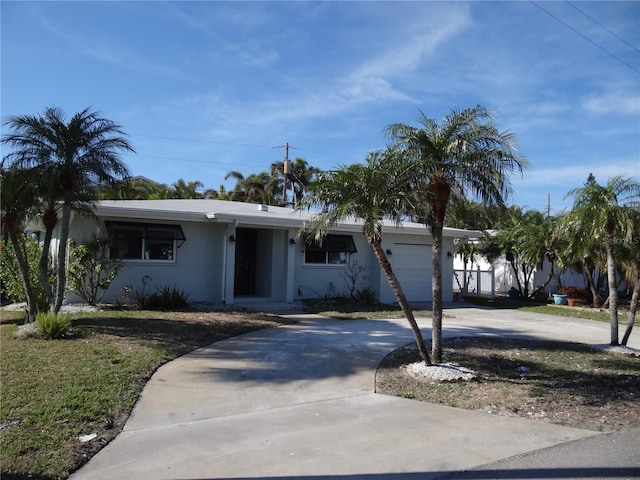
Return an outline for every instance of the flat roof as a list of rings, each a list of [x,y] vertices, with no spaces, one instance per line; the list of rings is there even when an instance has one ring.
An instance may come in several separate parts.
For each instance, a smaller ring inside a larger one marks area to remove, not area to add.
[[[94,212],[100,217],[127,218],[141,220],[207,222],[233,223],[237,221],[239,226],[255,226],[289,228],[301,228],[305,221],[317,216],[320,212],[297,210],[289,208],[234,201],[199,199],[166,199],[164,200],[105,200],[98,202]],[[423,223],[403,222],[398,227],[392,220],[385,220],[383,229],[387,232],[398,231],[403,233],[420,234],[430,233]],[[337,224],[332,230],[353,232],[362,230],[363,221],[354,218]],[[443,235],[450,237],[479,237],[483,232],[445,227]]]

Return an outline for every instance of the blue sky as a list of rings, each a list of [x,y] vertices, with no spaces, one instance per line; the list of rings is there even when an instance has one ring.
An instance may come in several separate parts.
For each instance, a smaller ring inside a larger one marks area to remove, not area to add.
[[[301,157],[322,170],[362,161],[368,152],[385,147],[384,126],[399,122],[416,125],[420,111],[439,120],[453,109],[481,104],[494,111],[498,129],[511,131],[518,137],[519,151],[531,164],[526,176],[512,178],[514,193],[508,203],[544,211],[550,193],[552,213],[571,205],[564,197],[569,189],[581,186],[591,171],[603,184],[611,175],[640,176],[640,2],[179,2],[21,2],[1,1],[1,115],[38,114],[54,104],[70,115],[90,106],[123,127],[138,153],[123,156],[132,173],[170,184],[180,179],[203,182],[206,188],[233,187],[234,181],[224,181],[226,172],[258,173],[284,157],[283,149],[274,147],[290,143],[290,158]]]

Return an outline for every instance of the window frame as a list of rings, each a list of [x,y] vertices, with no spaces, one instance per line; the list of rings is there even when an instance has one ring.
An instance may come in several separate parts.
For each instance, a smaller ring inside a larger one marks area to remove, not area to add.
[[[118,259],[124,262],[136,262],[169,264],[177,262],[177,251],[187,239],[180,224],[164,224],[137,222],[115,221],[106,221],[105,225],[109,237],[113,243],[109,251],[110,258]],[[140,252],[138,256],[125,257],[118,249],[116,236],[118,232],[138,232],[138,235],[122,236],[124,243],[132,246],[135,252]],[[164,258],[160,255],[154,255],[153,251],[161,250],[163,246],[170,250],[170,258]],[[139,247],[135,245],[139,241]]]
[[[321,266],[338,267],[348,265],[352,254],[357,253],[357,249],[352,235],[338,234],[326,234],[320,241],[316,241],[312,236],[306,236],[305,240],[304,263],[305,266]],[[315,255],[318,260],[322,255],[325,261],[309,261],[310,255]],[[336,261],[332,259],[332,255],[338,259]],[[341,259],[344,253],[344,260]]]

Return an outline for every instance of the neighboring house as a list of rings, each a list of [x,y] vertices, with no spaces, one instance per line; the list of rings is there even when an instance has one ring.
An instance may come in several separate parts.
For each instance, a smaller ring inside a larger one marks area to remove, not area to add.
[[[517,289],[517,283],[513,269],[508,261],[502,256],[491,263],[485,257],[478,255],[474,260],[473,266],[468,262],[465,272],[462,255],[455,255],[454,266],[458,280],[454,280],[454,290],[459,289],[457,281],[462,285],[465,273],[467,280],[469,293],[496,294],[507,294],[512,287]],[[582,288],[588,288],[583,275],[577,272],[571,267],[561,271],[555,265],[554,276],[543,291],[548,294],[558,292],[557,277],[559,277],[563,287],[574,286]],[[532,292],[543,285],[547,279],[550,271],[550,263],[546,259],[541,268],[536,268],[530,278],[528,292]],[[520,283],[524,283],[523,275],[520,271]],[[493,284],[493,293],[490,289]],[[478,286],[478,278],[480,278],[480,283]]]
[[[381,302],[393,303],[395,298],[361,230],[361,223],[356,221],[341,223],[332,230],[321,245],[307,244],[300,235],[300,228],[314,213],[294,211],[288,208],[217,200],[124,200],[100,202],[95,209],[96,216],[74,215],[69,236],[77,242],[85,241],[95,234],[111,236],[116,242],[110,254],[123,260],[124,266],[103,298],[104,303],[115,302],[126,286],[141,292],[144,277],[150,277],[145,286],[148,294],[161,287],[176,287],[185,292],[191,302],[218,304],[232,304],[249,299],[259,299],[266,302],[292,302],[304,299],[338,295],[349,291],[345,278],[349,262],[356,261],[363,270],[360,287],[373,288]],[[390,222],[384,226],[383,246],[409,301],[431,301],[431,236],[423,224],[405,223],[399,227]],[[481,233],[445,228],[443,243],[443,301],[452,301],[454,243],[459,239]],[[81,300],[70,292],[67,301],[73,303]]]

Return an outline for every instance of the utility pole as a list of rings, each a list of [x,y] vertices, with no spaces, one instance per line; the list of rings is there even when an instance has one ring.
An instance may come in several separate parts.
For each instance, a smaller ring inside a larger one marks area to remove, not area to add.
[[[550,193],[547,193],[547,218],[551,217],[550,216],[551,208],[551,200]]]
[[[287,182],[291,175],[291,166],[289,158],[289,148],[296,148],[289,145],[287,141],[284,145],[277,146],[272,148],[285,148],[285,157],[283,161],[283,203],[285,207],[287,203]],[[291,182],[292,194],[292,203],[295,208],[295,195],[294,184],[295,183]]]

